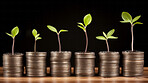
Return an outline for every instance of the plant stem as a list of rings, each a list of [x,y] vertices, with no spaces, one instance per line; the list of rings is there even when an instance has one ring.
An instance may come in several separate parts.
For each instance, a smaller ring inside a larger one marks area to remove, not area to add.
[[[61,52],[61,45],[59,33],[57,34],[58,38],[59,48],[59,52]]]
[[[14,55],[14,49],[15,37],[13,39],[12,50],[12,55]]]
[[[86,43],[85,52],[87,52],[88,44],[88,39],[87,32],[85,31]]]
[[[108,40],[106,39],[107,51],[108,53],[109,51],[109,49]]]
[[[34,48],[34,55],[36,55],[36,41],[35,39]]]
[[[132,39],[131,46],[131,50],[134,51],[133,46],[134,41],[133,28],[133,24],[131,24],[131,33]]]

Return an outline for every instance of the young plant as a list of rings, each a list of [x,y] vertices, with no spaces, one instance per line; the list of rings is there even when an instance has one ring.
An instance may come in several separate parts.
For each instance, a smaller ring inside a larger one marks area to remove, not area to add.
[[[14,50],[15,38],[18,33],[19,33],[19,29],[17,25],[16,27],[15,27],[11,30],[11,34],[7,33],[6,34],[11,37],[12,37],[13,41],[12,48],[12,55],[14,55]]]
[[[109,48],[108,39],[117,39],[119,37],[116,37],[112,36],[115,31],[115,29],[110,30],[107,34],[107,36],[105,32],[103,32],[103,35],[105,36],[97,36],[96,39],[103,40],[107,41],[106,42],[107,48],[108,53],[109,52]]]
[[[88,14],[84,16],[83,20],[84,24],[80,22],[79,21],[77,26],[83,30],[85,34],[86,39],[86,43],[85,52],[87,52],[88,44],[88,38],[86,29],[89,24],[91,23],[92,19],[91,14]]]
[[[132,38],[131,45],[131,51],[134,51],[133,46],[134,41],[133,28],[136,24],[144,24],[140,22],[136,22],[141,16],[142,15],[136,16],[133,20],[132,17],[128,12],[122,12],[121,16],[123,20],[124,21],[119,21],[122,23],[130,23],[131,25],[131,34]]]
[[[38,34],[36,29],[34,29],[33,28],[32,33],[35,39],[34,48],[34,52],[36,55],[36,41],[40,39],[42,39],[42,37],[38,37],[41,35],[39,34]]]
[[[60,36],[59,36],[61,32],[68,32],[68,30],[66,30],[62,29],[58,32],[56,28],[50,25],[47,25],[48,29],[51,30],[51,31],[56,33],[58,38],[59,48],[59,52],[61,52],[61,47]]]

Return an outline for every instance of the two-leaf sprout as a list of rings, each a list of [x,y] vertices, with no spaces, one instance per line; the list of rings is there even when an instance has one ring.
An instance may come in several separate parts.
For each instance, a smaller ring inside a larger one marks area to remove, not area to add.
[[[38,34],[36,29],[34,29],[33,28],[32,33],[35,39],[34,48],[34,52],[36,55],[36,41],[40,39],[42,39],[42,37],[38,37],[41,35],[39,34]]]
[[[7,33],[6,34],[11,37],[12,37],[13,41],[12,48],[12,55],[14,55],[14,50],[15,38],[17,34],[18,36],[19,30],[18,26],[17,26],[15,27],[11,30],[11,34]]]
[[[108,39],[117,39],[119,37],[116,37],[112,36],[115,31],[115,29],[110,30],[107,34],[104,32],[103,33],[104,36],[97,36],[96,39],[103,40],[107,41],[106,42],[107,48],[107,52],[109,52],[109,48]]]
[[[83,20],[84,24],[80,22],[79,21],[77,26],[83,30],[85,32],[86,42],[85,52],[87,52],[88,44],[88,38],[86,29],[89,24],[91,23],[92,19],[91,14],[88,14],[84,16]]]
[[[122,12],[121,16],[123,20],[124,21],[119,21],[122,23],[130,23],[131,25],[131,34],[132,38],[131,47],[131,51],[134,51],[133,46],[134,41],[133,28],[135,25],[136,24],[144,24],[140,22],[136,22],[141,16],[142,15],[136,16],[133,20],[132,17],[128,12]]]
[[[62,29],[58,32],[56,28],[50,25],[47,25],[48,29],[51,30],[51,31],[56,33],[58,38],[59,48],[59,52],[61,52],[61,47],[60,36],[59,36],[61,32],[68,32],[68,30],[66,30]]]

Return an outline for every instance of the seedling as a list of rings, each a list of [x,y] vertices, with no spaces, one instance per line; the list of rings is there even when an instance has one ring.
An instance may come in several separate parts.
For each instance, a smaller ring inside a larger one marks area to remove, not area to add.
[[[34,46],[34,52],[36,55],[36,41],[40,39],[42,39],[42,37],[38,37],[41,35],[39,34],[38,34],[36,29],[34,29],[33,28],[32,33],[35,39]]]
[[[116,37],[112,36],[115,31],[115,29],[110,30],[107,34],[107,36],[105,32],[103,32],[103,35],[105,36],[97,36],[96,39],[103,40],[107,41],[106,42],[107,48],[108,53],[109,52],[109,48],[108,39],[118,39],[118,37]]]
[[[91,14],[86,14],[88,15],[85,15],[83,19],[84,23],[84,24],[80,22],[79,21],[77,26],[83,30],[85,32],[86,42],[85,52],[87,52],[88,44],[88,38],[86,29],[89,24],[91,23],[92,19]]]
[[[131,25],[131,34],[132,38],[131,45],[131,50],[134,51],[133,46],[134,41],[133,28],[136,24],[144,24],[140,22],[136,22],[141,16],[142,15],[136,16],[133,20],[132,17],[128,12],[122,12],[121,16],[123,20],[124,21],[119,21],[122,23],[130,23]]]
[[[59,52],[61,52],[61,47],[60,36],[59,36],[61,32],[68,32],[68,30],[66,30],[62,29],[58,32],[56,28],[50,25],[47,25],[48,29],[51,30],[51,31],[56,33],[58,38],[59,48]]]
[[[12,55],[14,55],[14,50],[15,38],[18,33],[19,33],[19,29],[17,25],[16,27],[15,27],[11,30],[11,34],[7,33],[6,34],[11,37],[12,37],[13,41],[12,48]]]

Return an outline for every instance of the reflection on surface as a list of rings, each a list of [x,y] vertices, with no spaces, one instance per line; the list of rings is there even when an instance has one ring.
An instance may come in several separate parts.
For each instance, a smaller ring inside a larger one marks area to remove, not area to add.
[[[21,79],[19,77],[16,77],[14,78],[14,77],[4,77],[5,78],[5,82],[4,83],[12,83],[14,80],[17,80],[17,81],[15,81],[15,83],[21,83]],[[1,82],[0,83],[1,83]],[[3,83],[3,82],[2,82]]]
[[[29,82],[27,83],[33,83],[31,81],[33,80],[30,78],[29,77],[27,81]]]
[[[39,83],[44,83],[45,78],[44,80],[44,78],[40,78]]]
[[[68,79],[70,78],[66,77],[52,77],[51,82],[54,83],[60,83],[58,82],[64,83],[68,83]]]
[[[78,77],[76,77],[76,82],[79,83],[80,83],[80,78]]]
[[[117,83],[117,80],[116,79],[108,78],[104,78],[102,77],[100,81],[100,83]],[[110,81],[105,81],[108,80]],[[121,83],[120,81],[119,83]]]
[[[91,77],[76,77],[76,82],[74,83],[92,83]]]
[[[91,79],[92,78],[88,77],[87,83],[91,83]]]
[[[30,77],[25,80],[29,81],[26,83],[45,83],[45,78],[41,77],[35,77],[37,78],[33,77]],[[22,81],[23,81],[23,80],[22,79]]]
[[[51,82],[54,83],[92,83],[92,81],[91,77],[70,77],[72,78],[66,77],[52,77]]]

